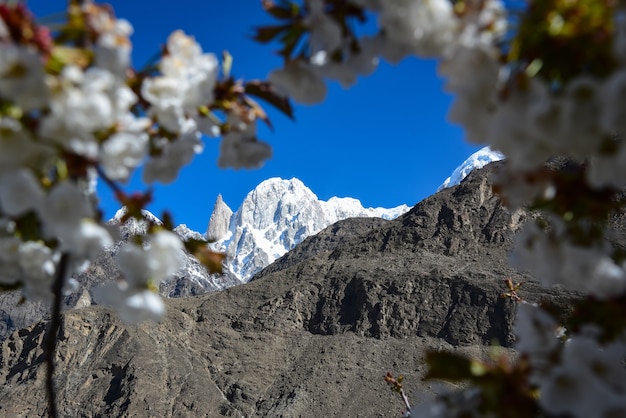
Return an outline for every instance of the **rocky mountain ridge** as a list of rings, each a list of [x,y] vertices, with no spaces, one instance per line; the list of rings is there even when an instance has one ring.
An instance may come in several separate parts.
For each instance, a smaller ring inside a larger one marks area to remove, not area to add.
[[[363,208],[358,200],[349,198],[332,198],[327,202],[319,200],[315,194],[297,179],[285,180],[274,178],[263,182],[250,192],[235,214],[218,195],[205,235],[191,230],[184,224],[177,226],[174,231],[184,240],[191,238],[212,240],[214,249],[227,253],[229,256],[222,275],[211,274],[186,251],[179,254],[183,266],[176,274],[160,284],[159,291],[164,297],[184,297],[222,290],[229,287],[241,284],[306,238],[338,220],[354,216],[377,216],[389,218],[396,217],[410,208],[405,205],[390,209],[378,208]],[[121,275],[114,258],[118,250],[131,236],[146,233],[147,221],[158,224],[162,222],[148,211],[143,211],[144,222],[132,218],[121,224],[125,211],[122,207],[108,223],[112,226],[120,226],[115,244],[104,250],[86,270],[74,276],[79,285],[65,296],[65,304],[67,308],[83,307],[96,303],[92,290],[106,281],[114,280]],[[19,291],[0,294],[0,340],[14,330],[22,328],[47,316],[47,307],[37,301],[26,301],[20,304],[21,295]]]
[[[405,385],[412,401],[418,403],[442,389],[420,381],[425,371],[423,356],[425,349],[453,350],[487,357],[494,341],[513,357],[511,329],[516,310],[513,302],[502,297],[504,278],[526,282],[519,293],[530,302],[546,297],[562,307],[574,295],[559,289],[543,289],[527,275],[506,266],[516,230],[531,217],[526,211],[508,212],[493,193],[489,182],[499,162],[471,174],[460,185],[442,190],[395,219],[354,218],[341,221],[308,238],[255,276],[250,283],[195,297],[167,300],[168,313],[160,324],[123,325],[104,307],[90,307],[66,313],[59,345],[57,385],[62,415],[82,417],[109,416],[207,417],[226,416],[292,417],[397,416],[403,405],[396,395],[387,389],[381,377],[388,371],[405,376]],[[44,322],[13,333],[3,342],[0,352],[0,415],[19,417],[44,415],[43,369],[40,345],[45,326]],[[615,224],[615,238],[625,248],[623,215]]]

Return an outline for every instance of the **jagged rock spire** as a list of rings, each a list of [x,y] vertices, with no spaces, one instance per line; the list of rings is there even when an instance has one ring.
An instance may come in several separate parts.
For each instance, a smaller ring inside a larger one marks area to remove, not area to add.
[[[219,194],[214,205],[213,210],[208,223],[206,234],[208,240],[212,241],[216,241],[223,237],[228,232],[230,220],[233,212],[225,202],[224,202],[221,194]]]

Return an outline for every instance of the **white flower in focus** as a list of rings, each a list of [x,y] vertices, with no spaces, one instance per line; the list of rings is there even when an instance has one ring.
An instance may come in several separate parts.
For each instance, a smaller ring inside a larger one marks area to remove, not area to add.
[[[148,135],[145,133],[136,134],[127,132],[118,132],[105,141],[102,146],[101,157],[101,164],[106,174],[110,179],[126,181],[133,170],[141,163],[148,153]]]
[[[44,197],[44,192],[40,184],[32,172],[26,169],[20,169],[18,170],[0,174],[0,209],[6,214],[10,216],[19,216],[31,210],[38,208]]]
[[[28,47],[18,46],[8,43],[0,43],[0,96],[9,100],[25,110],[30,110],[44,107],[48,105],[49,96],[49,92],[46,79],[43,62],[39,54],[35,50]]]
[[[268,81],[280,92],[288,96],[298,103],[310,105],[321,102],[325,99],[327,92],[327,87],[324,81],[313,69],[310,65],[300,61],[295,61],[287,64],[285,68],[276,70],[269,74]]]

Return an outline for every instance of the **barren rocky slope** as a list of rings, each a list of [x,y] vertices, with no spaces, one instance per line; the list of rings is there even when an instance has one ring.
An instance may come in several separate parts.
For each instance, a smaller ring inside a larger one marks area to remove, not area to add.
[[[507,212],[490,190],[491,166],[470,175],[461,185],[437,193],[394,221],[375,219],[351,219],[337,223],[307,240],[256,276],[252,283],[197,297],[167,300],[168,313],[161,323],[123,326],[108,309],[91,307],[66,313],[60,338],[57,383],[63,417],[204,417],[227,416],[309,417],[396,417],[403,406],[397,396],[386,388],[382,378],[386,371],[406,375],[406,385],[413,400],[420,401],[434,389],[419,380],[426,368],[421,358],[426,348],[455,349],[485,356],[492,341],[506,347],[512,343],[513,302],[500,298],[506,276],[516,281],[530,279],[507,267],[507,257],[515,231],[528,215]],[[29,417],[45,415],[44,374],[40,345],[46,324],[40,323],[12,334],[3,342],[0,358],[0,416]],[[546,296],[566,304],[563,291],[541,289],[534,281],[523,285],[521,295],[532,301]]]

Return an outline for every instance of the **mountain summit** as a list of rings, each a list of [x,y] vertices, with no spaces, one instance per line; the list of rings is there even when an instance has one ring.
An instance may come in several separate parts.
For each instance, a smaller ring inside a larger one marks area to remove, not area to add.
[[[408,211],[411,207],[404,205],[389,209],[381,208],[364,208],[359,200],[352,198],[342,198],[334,197],[326,201],[321,200],[297,178],[287,180],[279,178],[271,178],[264,181],[248,194],[236,212],[232,215],[228,231],[215,247],[228,254],[228,269],[242,282],[248,281],[256,273],[286,253],[307,237],[315,234],[330,225],[340,220],[356,217],[376,217],[391,220]],[[223,222],[223,218],[216,211],[227,213],[226,209],[218,205],[219,197],[209,224],[209,231],[219,230],[218,222]]]
[[[492,162],[498,161],[505,158],[503,154],[497,151],[492,150],[490,147],[484,147],[470,156],[460,165],[454,170],[450,177],[449,177],[438,187],[437,191],[460,184],[461,181],[471,172],[475,169],[479,169]]]

